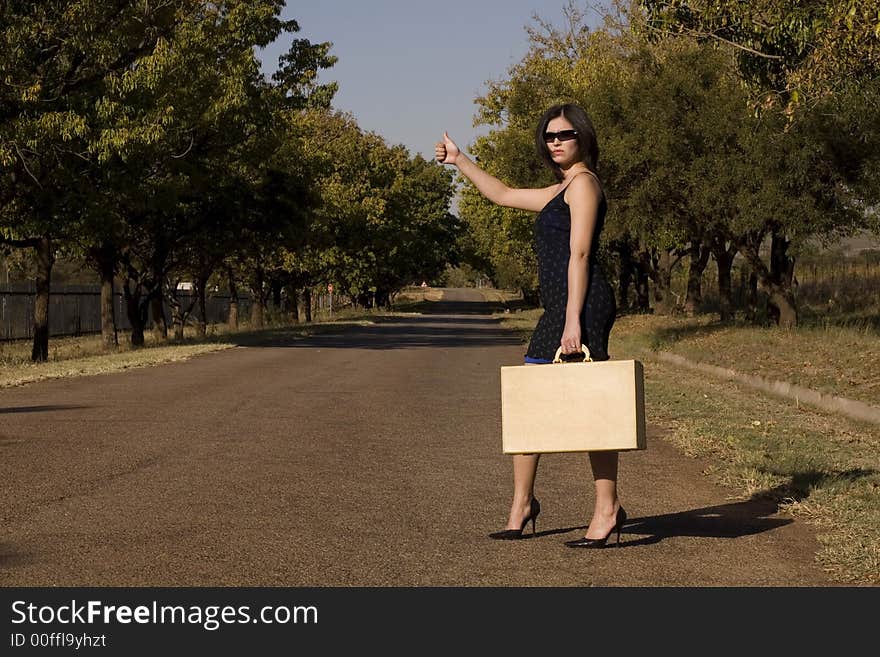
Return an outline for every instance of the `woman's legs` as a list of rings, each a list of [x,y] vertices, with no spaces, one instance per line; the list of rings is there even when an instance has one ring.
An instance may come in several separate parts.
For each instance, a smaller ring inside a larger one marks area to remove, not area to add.
[[[534,485],[540,454],[517,454],[512,456],[514,480],[514,494],[507,524],[505,529],[520,529],[525,518],[531,513],[531,501],[534,496]]]
[[[607,536],[615,526],[620,505],[617,492],[618,452],[603,452],[589,452],[595,487],[595,499],[593,515],[586,534],[586,538],[601,538]],[[534,494],[534,486],[540,454],[513,455],[514,493],[506,529],[520,529],[525,518],[529,515]]]
[[[620,506],[617,493],[618,452],[602,451],[604,452],[590,452],[589,456],[595,484],[595,502],[593,515],[586,534],[586,538],[602,538],[607,536],[616,525],[617,513]]]
[[[531,513],[531,501],[534,497],[534,485],[540,454],[518,454],[512,456],[513,462],[514,486],[514,493],[506,529],[521,529],[524,519]],[[538,363],[526,362],[526,366],[536,366]]]

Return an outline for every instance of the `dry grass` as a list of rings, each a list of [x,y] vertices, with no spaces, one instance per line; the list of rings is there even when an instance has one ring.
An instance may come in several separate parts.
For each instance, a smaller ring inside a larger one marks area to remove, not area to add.
[[[807,326],[792,330],[720,323],[707,316],[695,318],[652,318],[647,324],[653,348],[668,350],[693,360],[771,379],[778,379],[826,393],[876,404],[880,398],[880,335],[868,327]]]
[[[685,375],[681,370],[647,357],[641,358],[645,362],[650,420],[670,428],[669,438],[687,453],[710,458],[715,465],[708,474],[743,497],[762,496],[771,498],[796,517],[818,526],[822,549],[818,557],[826,569],[842,582],[869,584],[880,584],[880,470],[877,455],[880,448],[880,427],[863,425],[838,416],[816,412],[770,397],[732,383]]]
[[[419,303],[427,301],[435,302],[442,300],[442,290],[430,287],[423,288],[417,287],[406,288],[396,295],[394,302],[395,306],[412,303]]]
[[[271,337],[272,332],[283,331],[286,337],[304,337],[345,324],[355,324],[369,321],[364,312],[346,309],[332,314],[319,314],[312,324],[279,325],[252,331],[246,325],[237,330],[230,330],[226,325],[211,325],[205,337],[199,337],[193,328],[186,328],[183,341],[159,341],[150,333],[146,334],[144,347],[132,348],[129,333],[120,332],[118,349],[108,353],[104,350],[100,336],[93,335],[77,337],[54,338],[50,339],[49,358],[46,363],[31,363],[31,340],[0,342],[0,388],[21,385],[49,379],[102,374],[190,359],[197,355],[230,348],[243,341]],[[384,314],[376,311],[372,315]]]
[[[224,349],[234,345],[217,341],[215,336],[203,342],[195,342],[192,337],[182,343],[156,343],[152,336],[145,336],[146,344],[143,348],[132,348],[127,334],[121,334],[119,349],[111,353],[105,353],[99,336],[55,338],[50,340],[49,359],[46,363],[34,363],[30,362],[31,341],[0,342],[0,388],[22,385],[48,379],[100,374],[188,359],[198,354]]]
[[[115,354],[74,357],[60,360],[52,360],[42,364],[22,363],[12,366],[4,366],[0,374],[0,388],[21,385],[49,379],[101,374],[177,361],[186,360],[196,355],[227,348],[234,345],[218,343],[205,343],[190,345],[185,344],[124,351]]]
[[[520,295],[511,291],[485,287],[483,288],[479,288],[479,291],[483,296],[487,302],[494,303],[500,302],[503,303],[518,300]]]

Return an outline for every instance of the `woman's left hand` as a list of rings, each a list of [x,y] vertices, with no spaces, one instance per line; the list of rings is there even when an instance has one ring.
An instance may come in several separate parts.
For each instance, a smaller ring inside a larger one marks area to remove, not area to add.
[[[581,329],[579,321],[566,321],[565,327],[562,335],[561,342],[562,351],[565,355],[581,351]]]

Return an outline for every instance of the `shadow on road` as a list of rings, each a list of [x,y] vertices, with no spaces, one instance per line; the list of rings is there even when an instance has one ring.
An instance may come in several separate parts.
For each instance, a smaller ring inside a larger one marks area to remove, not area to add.
[[[0,414],[17,413],[51,412],[56,411],[73,410],[85,408],[89,408],[84,406],[70,405],[41,405],[37,406],[27,406],[0,408]]]
[[[489,327],[499,325],[499,320],[487,317],[474,317],[458,315],[426,315],[390,316],[377,316],[369,320],[376,324],[418,324],[428,325],[447,324],[461,326],[476,326]]]
[[[0,569],[9,569],[18,566],[28,565],[36,562],[35,558],[31,554],[27,554],[16,552],[12,545],[0,543]]]
[[[630,519],[623,528],[623,534],[638,534],[644,537],[629,542],[622,538],[621,546],[631,546],[657,543],[666,538],[680,536],[723,538],[737,538],[769,531],[792,523],[793,519],[768,517],[778,513],[779,507],[775,500],[752,500],[745,501],[641,518]]]
[[[482,302],[432,302],[430,313],[401,316],[379,316],[370,319],[370,324],[349,323],[308,325],[237,335],[231,339],[239,346],[260,347],[392,349],[412,347],[478,347],[522,344],[521,339],[511,331],[501,327],[499,322],[488,315],[493,304]],[[310,331],[311,335],[303,337],[303,329]]]
[[[494,313],[503,312],[509,306],[502,302],[468,301],[425,301],[412,304],[406,308],[406,312],[415,312],[428,315],[446,314],[451,315],[490,315]]]
[[[767,499],[752,499],[745,501],[641,518],[630,518],[623,527],[620,547],[655,544],[667,538],[682,536],[720,538],[737,538],[769,531],[792,523],[793,519],[768,517],[778,513],[779,507],[775,501]],[[537,537],[587,530],[587,525],[553,529],[538,532]],[[635,534],[643,537],[627,541],[627,535]],[[609,539],[610,546],[615,537]]]

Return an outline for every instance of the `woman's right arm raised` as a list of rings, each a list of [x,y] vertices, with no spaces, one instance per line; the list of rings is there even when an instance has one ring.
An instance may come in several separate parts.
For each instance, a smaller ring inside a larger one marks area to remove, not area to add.
[[[435,144],[435,156],[438,162],[455,165],[464,176],[488,199],[496,204],[508,207],[537,212],[541,210],[552,198],[557,186],[550,186],[545,188],[531,189],[510,188],[498,179],[483,170],[460,151],[456,144],[444,132],[444,140]]]

